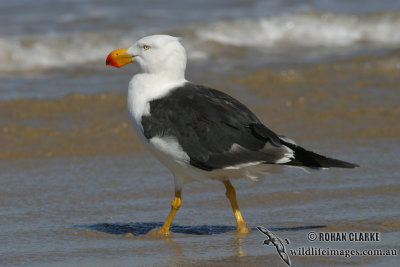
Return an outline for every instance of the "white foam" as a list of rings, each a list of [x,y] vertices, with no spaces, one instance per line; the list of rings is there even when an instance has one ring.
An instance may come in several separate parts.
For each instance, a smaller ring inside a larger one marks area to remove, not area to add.
[[[13,71],[25,71],[35,69],[45,69],[55,67],[66,67],[85,64],[96,61],[105,60],[107,53],[117,48],[129,46],[136,41],[136,35],[123,36],[119,36],[109,33],[75,33],[66,36],[55,34],[48,34],[25,37],[18,36],[8,37],[0,36],[0,71],[8,72]]]
[[[115,49],[131,45],[144,35],[129,33],[121,33],[101,32],[99,33],[74,33],[67,35],[49,34],[37,35],[28,37],[22,36],[0,36],[0,72],[23,72],[33,70],[48,69],[56,67],[60,68],[88,64],[96,62],[96,64],[104,61],[108,53]],[[199,60],[207,58],[208,55],[206,51],[197,50],[194,48],[189,51],[189,58],[193,60]],[[188,45],[191,48],[190,41]]]
[[[400,43],[400,12],[389,11],[377,14],[355,15],[320,13],[313,12],[274,16],[267,18],[234,20],[228,21],[217,21],[204,24],[186,25],[176,29],[177,35],[184,37],[183,42],[187,49],[189,60],[204,60],[213,55],[219,55],[223,46],[254,47],[262,48],[266,51],[271,48],[284,52],[297,47],[310,47],[317,52],[320,47],[329,48],[352,49],[369,45],[380,47],[398,47]],[[53,33],[39,34],[28,36],[0,36],[0,73],[9,73],[16,72],[20,73],[58,67],[69,67],[87,65],[94,63],[101,64],[109,52],[117,48],[129,46],[142,36],[154,34],[154,29],[145,33],[141,32],[116,32],[112,31],[96,32],[76,32],[60,34]],[[67,16],[60,19],[74,19]]]
[[[196,33],[198,38],[201,40],[217,42],[222,44],[240,46],[250,46],[269,47],[285,45],[288,46],[325,46],[329,47],[340,46],[348,46],[366,43],[371,43],[377,45],[396,45],[400,44],[400,14],[395,12],[378,15],[351,15],[341,14],[319,13],[311,12],[313,13],[302,13],[259,19],[248,19],[233,21],[219,21],[199,28]]]

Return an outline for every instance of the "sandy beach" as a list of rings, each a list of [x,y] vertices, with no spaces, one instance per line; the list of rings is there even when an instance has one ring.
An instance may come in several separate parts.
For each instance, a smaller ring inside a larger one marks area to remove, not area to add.
[[[172,175],[145,150],[131,129],[126,111],[125,94],[102,93],[93,95],[71,94],[55,100],[14,99],[0,102],[2,128],[1,135],[1,159],[2,247],[7,249],[0,258],[5,265],[56,266],[70,266],[75,263],[80,266],[130,266],[133,260],[139,266],[195,265],[216,266],[263,266],[268,263],[284,266],[273,250],[262,246],[263,235],[255,231],[246,237],[237,237],[229,205],[224,196],[223,186],[214,181],[190,184],[185,188],[183,198],[184,203],[175,220],[172,238],[165,240],[156,240],[145,235],[149,230],[159,225],[167,214],[173,189]],[[399,100],[397,83],[400,73],[378,68],[384,58],[376,59],[376,69],[359,70],[366,61],[373,62],[374,58],[355,59],[282,72],[261,69],[241,77],[229,77],[219,88],[226,91],[224,84],[233,83],[242,91],[227,91],[245,101],[272,128],[281,133],[290,133],[290,137],[313,150],[360,164],[361,168],[353,170],[331,170],[308,174],[299,170],[289,169],[266,177],[256,184],[246,181],[234,181],[245,218],[252,227],[260,225],[277,229],[277,233],[290,239],[293,247],[307,245],[306,234],[314,227],[323,226],[313,231],[376,231],[381,233],[382,241],[378,243],[342,244],[344,248],[398,248],[400,225],[397,208],[399,200],[398,167],[400,162],[396,156],[399,147]],[[305,266],[327,264],[338,266],[350,264],[360,265],[395,264],[395,257],[359,257],[353,258],[323,257],[291,257],[296,266]],[[370,86],[380,88],[379,97],[362,95]],[[386,58],[398,57],[397,51]]]
[[[126,85],[137,68],[129,67],[119,72],[105,67],[104,60],[109,48],[131,42],[138,36],[155,28],[139,28],[120,43],[108,41],[114,32],[95,32],[99,24],[109,28],[106,18],[112,20],[97,9],[88,20],[64,16],[64,36],[54,39],[44,26],[32,26],[30,36],[32,43],[17,35],[6,38],[8,31],[0,32],[0,45],[16,42],[30,50],[43,44],[41,40],[69,40],[60,51],[71,48],[70,54],[56,62],[49,61],[31,62],[24,67],[15,57],[12,66],[0,65],[0,266],[286,266],[272,246],[262,245],[266,238],[255,227],[267,227],[283,240],[288,239],[287,250],[297,251],[302,248],[315,248],[362,251],[367,250],[400,251],[400,220],[398,208],[400,204],[399,160],[400,142],[400,40],[394,32],[386,42],[376,41],[381,32],[357,42],[346,35],[339,46],[323,44],[325,37],[315,38],[313,45],[303,43],[302,51],[293,49],[300,41],[283,38],[275,45],[266,46],[238,43],[240,39],[227,39],[249,33],[247,22],[280,26],[291,15],[301,27],[303,21],[320,19],[338,27],[345,22],[359,30],[379,22],[382,27],[400,24],[399,10],[384,1],[382,9],[372,6],[357,14],[355,6],[347,6],[352,11],[338,10],[321,2],[310,6],[311,11],[302,11],[301,7],[273,6],[279,15],[265,15],[238,5],[230,9],[229,14],[241,14],[234,17],[217,13],[210,14],[209,21],[194,21],[185,16],[160,29],[167,33],[184,36],[189,55],[187,79],[219,89],[241,100],[270,128],[293,139],[304,147],[321,154],[359,164],[360,169],[334,169],[308,173],[294,168],[279,169],[255,183],[244,180],[234,180],[242,213],[253,230],[249,235],[237,235],[233,216],[222,184],[215,181],[188,184],[183,190],[181,207],[174,220],[170,238],[160,239],[147,234],[150,230],[161,225],[169,211],[174,186],[172,174],[146,150],[134,133],[128,118],[126,103]],[[398,266],[398,256],[297,256],[291,253],[292,266]],[[366,242],[309,240],[309,233],[378,233],[379,241]],[[87,62],[75,59],[73,45],[81,46],[80,38],[84,38],[92,46],[104,42]],[[86,25],[86,32],[77,32],[72,25]],[[133,22],[119,23],[125,34]],[[206,0],[209,6],[199,11],[198,18],[212,7]],[[34,41],[36,29],[42,38]],[[152,13],[142,19],[151,21]],[[118,9],[112,16],[125,12]]]

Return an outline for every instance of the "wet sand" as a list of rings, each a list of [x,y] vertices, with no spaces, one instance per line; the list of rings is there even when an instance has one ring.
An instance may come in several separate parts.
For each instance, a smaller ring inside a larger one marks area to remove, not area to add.
[[[90,95],[72,94],[59,99],[50,100],[19,99],[0,101],[0,169],[0,265],[5,266],[219,266],[285,266],[273,247],[263,246],[264,236],[255,231],[246,236],[237,236],[234,230],[235,223],[229,204],[224,195],[223,185],[214,181],[189,184],[184,188],[182,209],[176,214],[171,239],[154,239],[146,233],[161,223],[167,215],[173,193],[173,176],[146,151],[135,136],[128,120],[124,94],[102,94]],[[287,249],[307,246],[364,249],[399,249],[400,221],[398,209],[400,202],[399,164],[400,137],[400,87],[399,50],[385,55],[357,57],[282,70],[278,68],[261,68],[239,77],[227,77],[214,86],[241,99],[274,131],[289,136],[303,146],[319,153],[360,164],[360,168],[349,170],[338,169],[309,173],[294,169],[278,171],[255,184],[244,180],[234,180],[243,214],[251,228],[259,225],[273,229],[279,237],[291,239]],[[292,266],[348,266],[396,266],[398,257],[291,257]],[[332,231],[337,232],[364,231],[381,233],[381,242],[342,243],[334,242],[323,243],[306,241],[309,231],[321,232]]]
[[[348,139],[353,138],[369,140],[376,138],[398,138],[400,134],[400,126],[398,122],[400,115],[399,95],[400,72],[400,51],[396,51],[384,56],[355,57],[337,62],[281,71],[261,68],[252,73],[238,77],[227,77],[218,84],[209,85],[231,94],[247,105],[274,131],[288,136],[300,141],[311,141],[320,138],[339,138]],[[2,128],[0,130],[1,160],[21,159],[38,157],[67,156],[127,153],[143,149],[133,132],[127,115],[125,94],[104,93],[92,95],[73,93],[59,99],[24,99],[0,100],[0,120]],[[231,84],[236,90],[230,89]]]

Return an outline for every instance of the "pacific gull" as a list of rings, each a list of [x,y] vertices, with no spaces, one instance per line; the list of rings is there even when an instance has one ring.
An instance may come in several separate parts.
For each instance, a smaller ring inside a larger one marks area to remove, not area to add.
[[[220,180],[226,186],[226,195],[232,207],[237,224],[238,233],[246,233],[250,231],[242,216],[237,203],[235,190],[229,179],[243,177],[254,181],[262,174],[268,173],[272,165],[288,166],[315,169],[321,169],[333,167],[346,168],[353,168],[359,165],[326,157],[304,149],[290,139],[275,133],[265,126],[245,105],[223,92],[187,81],[185,77],[187,58],[185,49],[178,38],[166,35],[152,35],[141,39],[129,47],[112,51],[106,59],[106,64],[117,68],[133,62],[139,64],[140,72],[134,75],[129,83],[127,101],[129,114],[133,127],[143,144],[173,173],[175,185],[175,195],[171,205],[171,210],[163,226],[156,231],[161,235],[169,235],[169,229],[174,216],[181,205],[181,192],[185,184],[192,181],[200,181],[206,179]]]

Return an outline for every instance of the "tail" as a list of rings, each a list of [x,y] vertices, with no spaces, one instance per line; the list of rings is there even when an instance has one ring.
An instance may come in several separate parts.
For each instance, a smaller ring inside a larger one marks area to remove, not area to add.
[[[305,150],[305,149],[295,144],[287,142],[281,139],[280,138],[281,143],[294,151],[294,158],[290,161],[284,164],[285,165],[302,167],[317,168],[328,168],[332,167],[343,168],[352,168],[359,167],[359,165],[339,160],[331,158],[326,157],[310,151]]]

